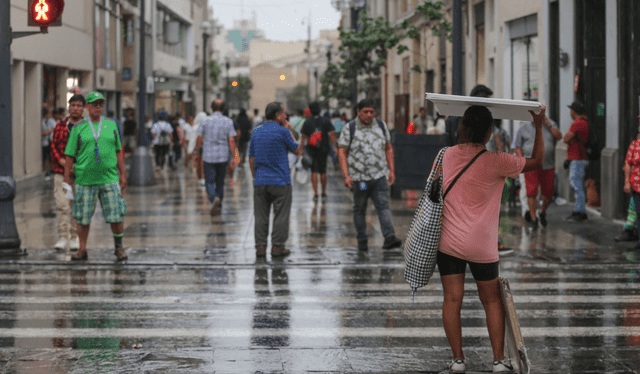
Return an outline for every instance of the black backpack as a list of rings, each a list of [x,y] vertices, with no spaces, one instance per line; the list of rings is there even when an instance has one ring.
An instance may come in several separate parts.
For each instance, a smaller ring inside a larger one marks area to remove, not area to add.
[[[582,142],[576,134],[576,140],[580,143],[585,147],[586,153],[587,158],[591,161],[596,161],[600,159],[601,153],[601,148],[598,143],[596,133],[590,124],[588,138],[586,142]]]

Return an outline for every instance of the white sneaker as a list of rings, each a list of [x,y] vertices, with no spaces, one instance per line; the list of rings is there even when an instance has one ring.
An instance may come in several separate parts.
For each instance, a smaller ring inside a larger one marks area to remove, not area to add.
[[[58,240],[54,246],[55,249],[60,250],[66,250],[68,245],[68,243],[67,239],[63,238],[62,238]]]
[[[205,186],[205,179],[199,179],[198,181],[198,185],[201,186]]]
[[[463,359],[456,359],[450,364],[449,368],[449,372],[451,373],[458,374],[462,374],[466,372],[466,367],[465,363]]]
[[[493,363],[493,373],[514,373],[514,369],[509,360],[495,360]]]
[[[79,241],[78,237],[72,238],[74,239],[69,240],[69,249],[72,251],[77,251],[79,248]]]

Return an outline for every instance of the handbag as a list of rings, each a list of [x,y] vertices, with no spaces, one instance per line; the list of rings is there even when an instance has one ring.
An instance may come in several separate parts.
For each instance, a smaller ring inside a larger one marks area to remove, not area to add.
[[[442,161],[447,147],[443,147],[437,157],[436,167],[431,170],[424,192],[415,211],[413,220],[410,226],[404,248],[405,262],[405,280],[412,289],[412,298],[414,298],[418,288],[427,285],[435,269],[437,253],[439,245],[441,229],[441,217],[444,205],[444,199],[453,186],[461,176],[487,149],[480,151],[458,174],[451,183],[446,191],[442,194],[443,173],[438,173],[438,168],[442,169]]]

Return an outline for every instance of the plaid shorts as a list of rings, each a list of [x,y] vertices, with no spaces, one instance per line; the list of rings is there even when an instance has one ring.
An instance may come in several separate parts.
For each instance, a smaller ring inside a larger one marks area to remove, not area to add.
[[[83,186],[84,185],[76,185],[76,193],[73,205],[72,217],[76,219],[78,224],[83,225],[89,225],[92,217],[95,211],[97,200],[99,197],[102,207],[104,216],[107,223],[117,223],[122,222],[126,212],[126,203],[121,193],[119,183],[107,183],[107,184]]]

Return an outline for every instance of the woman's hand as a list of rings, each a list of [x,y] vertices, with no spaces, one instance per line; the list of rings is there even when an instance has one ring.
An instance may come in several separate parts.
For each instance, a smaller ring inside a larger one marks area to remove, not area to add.
[[[541,111],[537,114],[531,110],[529,110],[533,118],[534,125],[540,127],[545,123],[546,113],[546,106],[542,105]]]
[[[624,185],[624,192],[627,194],[631,194],[631,190],[630,183],[627,181]]]

